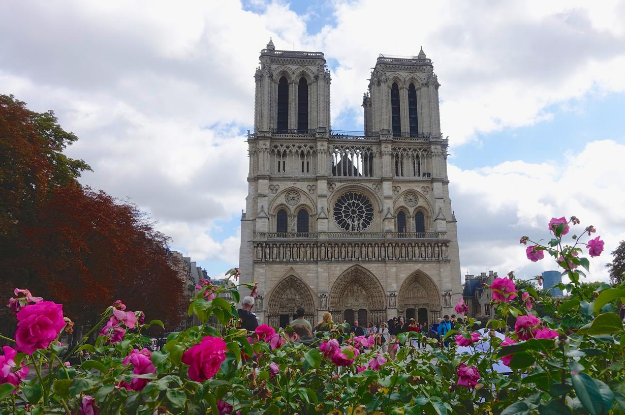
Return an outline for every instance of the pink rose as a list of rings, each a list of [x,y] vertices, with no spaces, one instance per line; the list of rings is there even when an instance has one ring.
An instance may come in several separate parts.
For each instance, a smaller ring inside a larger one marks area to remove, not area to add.
[[[218,400],[217,403],[218,415],[223,415],[232,414],[234,410],[234,407],[226,402],[222,401],[223,400]],[[236,413],[240,413],[240,410],[239,412]]]
[[[471,333],[470,337],[472,338],[468,339],[462,335],[460,334],[456,335],[455,338],[456,342],[458,346],[469,346],[479,341],[480,337],[479,333]]]
[[[101,330],[99,335],[108,336],[108,342],[112,344],[117,343],[122,341],[125,334],[125,329],[119,325],[119,321],[113,316],[109,320],[105,326]]]
[[[335,353],[331,358],[332,363],[338,366],[347,366],[351,365],[355,360],[353,359],[359,355],[359,350],[352,346],[346,346],[343,350],[339,349]],[[352,352],[354,356],[354,358],[349,358],[345,353],[346,349]]]
[[[225,360],[227,348],[223,339],[217,337],[207,336],[202,339],[201,343],[193,346],[182,355],[182,362],[190,366],[188,372],[189,378],[194,381],[198,382],[202,382],[207,379],[211,378],[219,371],[221,363]]]
[[[81,402],[81,406],[79,410],[79,415],[97,415],[98,413],[95,409],[94,405],[95,403],[95,399],[91,396],[87,395],[83,397]]]
[[[199,280],[200,284],[196,285],[196,290],[201,290],[205,287],[207,288],[206,289],[203,293],[204,299],[208,301],[212,300],[216,298],[215,292],[214,291],[216,287],[212,285],[209,279],[201,279]]]
[[[527,258],[533,262],[536,262],[543,259],[544,258],[544,254],[543,250],[537,250],[535,245],[531,245],[533,246],[528,246],[526,250],[526,254]]]
[[[18,367],[14,360],[17,353],[14,349],[8,346],[3,346],[3,355],[0,355],[0,384],[9,383],[15,386],[17,386],[25,379],[29,372],[28,366],[22,366],[23,364]]]
[[[113,304],[113,306],[115,309],[123,311],[126,310],[126,306],[123,304],[121,300],[116,300]]]
[[[563,268],[572,270],[577,268],[579,266],[578,265],[574,263],[572,259],[566,258],[564,256],[560,256],[557,260],[558,264]],[[577,251],[574,251],[570,253],[573,257],[577,257],[578,255]]]
[[[475,389],[473,388],[477,385],[477,381],[480,379],[480,375],[476,367],[471,366],[467,366],[463,362],[457,370],[458,380],[457,384],[461,386],[465,386],[470,389]]]
[[[558,337],[559,333],[556,331],[545,327],[536,331],[534,334],[534,338],[539,339],[553,339]]]
[[[65,326],[65,322],[63,318],[62,305],[49,301],[42,301],[22,308],[17,315],[18,322],[15,337],[17,350],[30,355],[39,349],[44,349],[48,347],[50,343],[56,339]]]
[[[258,336],[259,340],[265,341],[269,341],[270,338],[275,334],[275,330],[271,327],[265,324],[262,324],[255,329],[255,332]]]
[[[353,345],[360,350],[364,348],[368,348],[372,347],[375,343],[375,337],[374,337],[357,336],[352,339],[348,339],[348,343]]]
[[[510,354],[512,355],[503,356],[501,359],[502,363],[507,366],[510,366],[510,362],[514,355],[515,354]],[[515,344],[517,343],[517,341],[506,337],[504,341],[501,344],[501,346],[505,346]]]
[[[565,225],[563,230],[561,234],[561,236],[566,235],[569,231],[568,221],[567,221],[565,217],[560,217],[562,218],[552,218],[549,223],[549,230],[555,234],[555,230],[558,225],[563,224]]]
[[[468,313],[468,307],[464,301],[462,297],[460,298],[459,298],[458,302],[454,308],[456,313],[460,314],[464,314]]]
[[[364,371],[365,369],[366,371],[366,366],[357,366],[357,373],[360,373]]]
[[[540,323],[539,319],[533,315],[522,315],[517,317],[515,325],[515,331],[517,335],[520,340],[527,340],[533,337]]]
[[[520,244],[524,244],[525,245],[529,239],[529,237],[527,236],[522,236],[520,239]]]
[[[14,292],[15,298],[10,298],[9,300],[8,307],[12,309],[13,312],[17,314],[21,308],[31,303],[38,303],[43,301],[43,297],[33,297],[28,289],[23,289],[15,288]]]
[[[125,365],[130,364],[134,365],[133,373],[137,375],[150,374],[154,374],[157,372],[156,368],[151,361],[151,352],[145,348],[141,350],[135,349],[121,362]],[[127,382],[121,382],[120,386],[129,390],[141,391],[150,381],[150,379],[138,378],[134,378],[129,385]]]
[[[382,355],[378,353],[377,356],[373,357],[369,362],[368,365],[369,369],[373,370],[377,370],[376,371],[380,369],[382,365],[384,365],[387,361]]]
[[[340,346],[337,340],[336,339],[332,339],[326,342],[323,342],[320,344],[319,349],[322,353],[324,357],[329,358],[330,358],[335,354],[337,350],[340,350]]]
[[[522,299],[525,304],[527,311],[531,311],[533,308],[534,300],[526,290],[522,295]]]
[[[493,301],[503,302],[508,303],[513,299],[517,297],[516,287],[513,281],[509,279],[505,278],[496,278],[491,286],[492,293],[492,297]]]
[[[254,288],[252,290],[249,296],[256,297],[258,293],[258,284],[256,281],[254,284]]]
[[[269,340],[269,343],[272,350],[275,349],[282,347],[285,344],[286,340],[278,334],[274,334]]]
[[[135,313],[131,311],[124,311],[114,308],[113,313],[114,317],[121,322],[127,327],[131,329],[135,327],[137,320]]]
[[[269,364],[270,374],[272,378],[279,374],[279,366],[275,363],[273,362]]]
[[[589,249],[589,254],[591,257],[595,257],[600,256],[604,248],[604,241],[600,241],[600,236],[599,236],[594,239],[588,241],[587,246]]]

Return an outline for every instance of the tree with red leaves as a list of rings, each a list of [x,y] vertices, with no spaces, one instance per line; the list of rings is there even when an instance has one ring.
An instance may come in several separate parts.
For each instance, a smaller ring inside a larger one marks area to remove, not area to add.
[[[25,104],[9,96],[0,95],[0,296],[8,300],[14,287],[27,288],[37,295],[64,305],[64,313],[75,321],[77,326],[93,324],[102,310],[119,298],[132,310],[143,310],[148,319],[162,319],[168,327],[175,327],[184,311],[182,282],[172,266],[166,236],[154,230],[151,222],[136,206],[120,202],[102,191],[97,192],[78,183],[77,179],[82,171],[90,168],[84,161],[71,159],[62,154],[62,150],[77,139],[75,135],[64,131],[51,111],[41,114],[27,110]],[[12,319],[5,318],[9,309],[2,307],[1,321],[10,323],[0,329],[6,331],[15,326]]]

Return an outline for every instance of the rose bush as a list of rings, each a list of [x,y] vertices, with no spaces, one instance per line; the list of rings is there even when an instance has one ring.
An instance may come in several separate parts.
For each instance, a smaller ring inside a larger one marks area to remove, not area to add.
[[[532,258],[551,256],[569,281],[560,285],[569,295],[557,299],[515,279],[514,274],[495,280],[490,288],[496,315],[481,329],[476,319],[466,318],[444,337],[451,343],[447,348],[417,332],[402,333],[390,347],[392,354],[385,353],[370,339],[344,334],[349,327],[341,323],[312,342],[290,342],[285,332],[262,324],[253,334],[239,328],[236,307],[240,296],[234,283],[218,286],[203,281],[190,305],[188,314],[196,314],[202,323],[183,332],[170,334],[162,350],[148,351],[145,347],[152,342],[142,333],[151,325],[163,325],[158,321],[144,322],[142,313],[126,311],[121,301],[106,309],[99,322],[72,351],[64,349],[57,341],[71,324],[63,319],[61,306],[32,296],[27,290],[16,291],[10,306],[17,311],[18,332],[0,356],[0,413],[19,414],[179,414],[305,414],[422,413],[525,414],[622,413],[625,409],[624,330],[618,312],[625,298],[625,287],[603,284],[591,289],[580,281],[590,262],[583,256],[585,247],[591,257],[602,254],[603,244],[599,237],[583,242],[595,231],[592,226],[572,236],[573,244],[565,245],[562,237],[573,233],[579,219],[553,218],[548,227],[552,235],[544,244],[522,236],[521,244],[531,243]],[[425,350],[410,347],[412,337],[433,346]],[[465,303],[459,303],[458,310],[467,312]],[[36,376],[26,380],[29,367]],[[238,277],[238,269],[229,273],[230,278]]]

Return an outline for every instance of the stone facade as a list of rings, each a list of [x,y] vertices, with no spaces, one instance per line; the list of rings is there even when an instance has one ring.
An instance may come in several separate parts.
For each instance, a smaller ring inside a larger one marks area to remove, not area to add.
[[[398,314],[429,322],[446,313],[451,313],[455,303],[462,294],[456,223],[449,198],[446,160],[448,141],[442,137],[439,118],[438,83],[432,64],[423,52],[412,58],[379,57],[372,73],[368,92],[364,95],[365,132],[359,135],[341,134],[330,129],[330,75],[322,52],[278,51],[271,42],[260,54],[260,67],[256,70],[255,131],[248,134],[249,154],[248,193],[245,212],[242,216],[240,263],[243,282],[259,282],[256,311],[260,321],[276,326],[287,324],[295,309],[302,306],[311,322],[319,322],[324,311],[330,311],[336,321],[359,319],[360,323],[384,321]]]
[[[485,288],[491,286],[495,279],[498,278],[497,272],[489,271],[487,275],[484,271],[479,275],[465,275],[465,283],[463,287],[463,298],[469,310],[466,316],[480,318],[490,318],[494,317],[494,310],[491,305],[491,291]]]

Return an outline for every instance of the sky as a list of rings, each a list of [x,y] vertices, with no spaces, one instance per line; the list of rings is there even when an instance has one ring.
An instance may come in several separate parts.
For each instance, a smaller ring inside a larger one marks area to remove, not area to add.
[[[607,280],[610,254],[625,236],[625,1],[428,1],[302,1],[229,0],[219,1],[39,0],[5,0],[0,3],[0,94],[12,94],[36,111],[54,110],[62,126],[80,138],[66,153],[90,164],[94,172],[85,172],[80,182],[132,203],[149,212],[157,228],[172,238],[171,247],[193,257],[213,277],[238,264],[241,212],[245,205],[247,166],[246,130],[253,130],[254,78],[260,52],[271,37],[277,49],[323,51],[332,75],[331,94],[332,129],[363,130],[362,97],[379,53],[412,57],[422,49],[433,60],[439,83],[441,127],[450,144],[448,166],[452,204],[457,220],[462,275],[496,270],[501,276],[512,270],[523,279],[557,267],[549,258],[532,264],[518,240],[524,234],[536,241],[548,239],[549,218],[577,215],[582,223],[568,235],[581,234],[585,226],[594,225],[605,244],[604,254],[592,260],[588,280]]]

